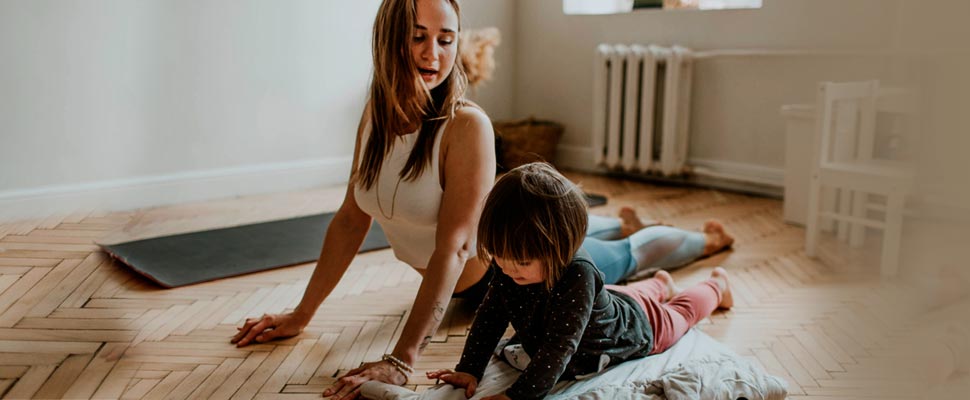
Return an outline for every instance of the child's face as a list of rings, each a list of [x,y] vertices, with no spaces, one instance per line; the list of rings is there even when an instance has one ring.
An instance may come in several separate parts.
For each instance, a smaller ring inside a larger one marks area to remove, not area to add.
[[[515,261],[498,257],[494,257],[496,264],[501,268],[503,272],[510,277],[519,285],[526,285],[544,282],[543,273],[545,266],[543,262],[538,260]]]

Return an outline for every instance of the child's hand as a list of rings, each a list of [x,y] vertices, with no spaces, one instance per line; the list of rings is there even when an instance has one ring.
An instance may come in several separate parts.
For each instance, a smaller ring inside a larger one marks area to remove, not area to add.
[[[480,400],[511,400],[509,397],[504,394],[500,394],[498,395],[494,395],[483,398]]]
[[[445,369],[443,370],[431,371],[427,372],[427,377],[430,379],[438,379],[459,388],[465,388],[465,394],[466,398],[471,398],[474,394],[477,387],[477,379],[473,376],[467,373],[461,372],[455,372],[451,370]]]

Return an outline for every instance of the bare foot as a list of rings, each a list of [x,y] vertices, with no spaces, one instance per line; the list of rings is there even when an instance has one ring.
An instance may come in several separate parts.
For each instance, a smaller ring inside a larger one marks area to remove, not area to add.
[[[621,231],[622,237],[627,237],[638,231],[650,226],[663,225],[663,223],[659,221],[649,221],[645,223],[638,217],[634,209],[630,207],[622,207],[619,212],[619,217],[621,220]]]
[[[667,289],[663,302],[665,302],[669,300],[680,292],[680,290],[675,284],[672,276],[667,271],[661,270],[656,272],[653,278],[659,280],[664,283]]]
[[[718,308],[723,309],[730,309],[733,305],[733,297],[729,283],[727,271],[721,267],[716,267],[712,272],[710,278],[712,280],[718,285],[721,291],[721,301],[718,305]]]
[[[721,223],[715,220],[710,220],[704,223],[703,231],[706,237],[705,243],[704,254],[706,256],[711,255],[731,246],[734,242],[734,238],[727,233]]]

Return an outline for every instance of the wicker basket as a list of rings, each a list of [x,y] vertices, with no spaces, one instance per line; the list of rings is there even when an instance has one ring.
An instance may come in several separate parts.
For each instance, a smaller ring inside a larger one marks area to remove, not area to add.
[[[493,126],[500,143],[497,160],[502,168],[511,169],[530,162],[539,161],[554,162],[557,146],[564,129],[562,125],[551,121],[542,121],[532,117],[522,120],[499,122],[494,122]]]

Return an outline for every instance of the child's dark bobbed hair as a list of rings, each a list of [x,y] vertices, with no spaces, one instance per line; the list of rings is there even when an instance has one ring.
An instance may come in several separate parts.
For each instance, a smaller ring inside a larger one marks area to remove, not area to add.
[[[499,179],[487,197],[479,223],[477,249],[479,257],[487,264],[497,257],[514,261],[540,260],[544,262],[545,268],[543,275],[547,288],[551,289],[560,278],[563,269],[570,261],[584,240],[588,224],[587,203],[580,189],[547,163],[529,163],[513,169]]]

